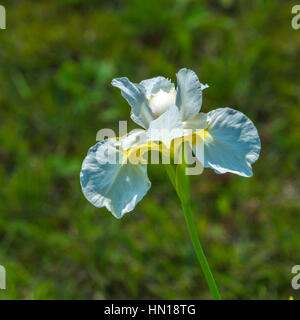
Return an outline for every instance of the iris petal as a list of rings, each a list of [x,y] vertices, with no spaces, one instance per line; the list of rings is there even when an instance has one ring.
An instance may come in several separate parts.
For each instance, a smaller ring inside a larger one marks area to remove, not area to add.
[[[194,71],[183,68],[177,74],[177,92],[176,103],[181,113],[183,121],[187,120],[193,117],[198,114],[201,108],[202,102],[202,91],[209,86],[201,84],[197,76]]]
[[[132,108],[131,112],[131,116],[132,120],[144,128],[148,128],[150,123],[154,118],[146,97],[146,91],[144,87],[140,84],[135,84],[129,81],[129,79],[125,77],[120,78],[112,79],[112,85],[121,89],[121,93],[123,97],[127,100],[129,104]]]
[[[174,88],[174,84],[168,79],[164,77],[160,76],[144,80],[140,82],[140,86],[141,85],[145,88],[146,92],[146,97],[149,99],[153,93],[155,93],[159,91],[159,90],[168,91],[169,91]]]
[[[168,108],[166,112],[164,113],[158,118],[152,121],[147,131],[148,141],[161,141],[169,146],[172,139],[183,136],[183,128],[180,113],[178,109],[174,104]]]
[[[151,187],[151,183],[147,176],[147,166],[140,164],[136,165],[129,163],[122,163],[127,154],[122,152],[117,145],[117,140],[103,140],[90,148],[86,157],[83,162],[80,175],[80,179],[82,190],[86,198],[96,207],[106,207],[116,218],[120,218],[125,214],[133,210],[138,202],[140,201]],[[116,158],[115,164],[112,160]]]
[[[239,111],[229,108],[220,108],[207,113],[208,126],[205,137],[204,156],[204,167],[209,167],[215,170],[215,172],[220,174],[228,172],[234,173],[243,176],[248,177],[252,176],[252,170],[251,165],[258,159],[260,151],[261,145],[257,130],[252,121]]]

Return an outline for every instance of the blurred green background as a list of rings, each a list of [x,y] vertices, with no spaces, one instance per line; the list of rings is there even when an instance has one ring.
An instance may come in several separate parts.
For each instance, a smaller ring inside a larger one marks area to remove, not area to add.
[[[0,230],[0,263],[7,268],[7,291],[0,291],[1,299],[204,299],[210,296],[191,245],[179,202],[162,167],[153,165],[148,170],[153,187],[135,210],[118,221],[105,209],[94,208],[83,196],[79,182],[81,163],[90,147],[95,143],[96,132],[103,127],[117,129],[119,120],[129,120],[130,107],[117,90],[110,85],[112,78],[125,75],[135,82],[161,74],[176,81],[175,74],[182,66],[195,70],[202,82],[211,85],[204,93],[202,111],[207,112],[217,107],[233,107],[247,114],[257,126],[262,142],[262,155],[254,167],[254,176],[249,179],[230,174],[216,175],[210,168],[192,179],[192,204],[200,237],[224,299],[277,299],[300,298],[300,293],[291,288],[291,267],[300,263],[300,197],[299,169],[300,113],[299,68],[300,32],[291,28],[293,1],[259,0],[249,1],[137,0],[121,1],[77,0],[37,1],[3,0],[7,13],[7,30],[0,30]],[[138,127],[130,120],[130,129]]]

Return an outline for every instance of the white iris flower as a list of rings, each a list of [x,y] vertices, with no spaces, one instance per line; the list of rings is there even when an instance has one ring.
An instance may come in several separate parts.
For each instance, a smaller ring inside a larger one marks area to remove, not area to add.
[[[112,81],[112,85],[121,89],[121,94],[128,102],[131,107],[131,119],[143,128],[131,132],[126,136],[116,139],[108,139],[99,142],[91,148],[83,162],[80,177],[82,189],[86,198],[96,207],[106,207],[115,217],[120,218],[125,214],[133,210],[138,202],[143,198],[151,186],[147,173],[147,164],[140,163],[134,164],[127,160],[130,155],[138,150],[143,154],[143,148],[159,149],[158,141],[163,139],[155,134],[161,130],[166,130],[172,133],[167,144],[173,139],[184,136],[187,128],[196,134],[201,132],[204,139],[204,159],[198,154],[196,146],[193,147],[194,154],[202,163],[205,168],[212,168],[219,174],[230,172],[246,177],[252,176],[252,170],[251,165],[258,159],[260,151],[260,141],[257,130],[251,120],[239,111],[229,108],[220,108],[205,114],[200,112],[202,101],[202,91],[209,86],[201,84],[196,74],[192,70],[182,69],[177,73],[177,89],[170,80],[163,77],[157,77],[145,80],[138,84],[130,82],[128,78],[117,78]],[[110,159],[115,157],[119,159],[114,164]]]

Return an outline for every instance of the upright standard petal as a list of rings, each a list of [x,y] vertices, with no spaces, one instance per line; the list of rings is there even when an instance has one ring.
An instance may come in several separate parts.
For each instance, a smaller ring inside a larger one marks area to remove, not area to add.
[[[215,170],[215,172],[220,174],[228,172],[234,173],[246,177],[252,176],[252,170],[251,165],[258,159],[261,146],[257,130],[252,121],[239,111],[229,108],[220,108],[207,113],[208,128],[205,130],[204,161],[204,167],[209,167]]]
[[[152,121],[147,132],[148,141],[162,141],[168,148],[171,141],[176,138],[183,136],[183,125],[182,125],[180,113],[178,109],[174,104],[168,108],[166,112],[164,113],[158,118]]]
[[[146,91],[144,87],[140,84],[135,84],[129,81],[129,79],[125,77],[120,78],[112,79],[112,85],[121,89],[121,93],[123,97],[127,100],[129,104],[132,108],[131,112],[131,116],[132,120],[144,128],[148,128],[150,123],[154,118],[150,107],[146,97]]]
[[[165,91],[169,91],[174,88],[174,84],[168,79],[164,77],[160,76],[156,77],[144,80],[139,83],[144,87],[146,91],[146,95],[147,99],[150,99],[152,94],[155,93],[157,93],[160,89]]]
[[[154,118],[157,118],[165,112],[170,106],[175,104],[176,100],[176,92],[174,84],[170,80],[160,76],[160,77],[151,78],[143,81],[139,83],[145,88],[146,92],[146,96],[148,100],[151,110],[153,114]]]
[[[116,218],[120,218],[125,214],[133,210],[138,202],[143,198],[151,186],[151,184],[147,176],[147,166],[140,164],[135,165],[130,163],[125,163],[126,155],[117,145],[117,141],[110,139],[101,141],[89,149],[88,153],[83,162],[80,175],[80,179],[82,190],[86,198],[96,207],[106,207]]]
[[[177,74],[177,90],[176,103],[181,113],[182,117],[182,121],[185,121],[193,117],[198,114],[201,108],[202,102],[202,91],[209,86],[201,84],[197,76],[194,71],[183,68]]]

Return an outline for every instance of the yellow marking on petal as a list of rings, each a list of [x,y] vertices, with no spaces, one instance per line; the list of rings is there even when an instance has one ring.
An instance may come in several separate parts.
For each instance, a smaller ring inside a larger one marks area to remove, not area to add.
[[[209,133],[207,129],[205,129],[204,132],[204,141],[208,143],[210,143],[214,141],[214,139],[210,133]]]
[[[157,144],[153,142],[150,142],[142,144],[132,147],[125,151],[127,161],[128,159],[130,163],[135,164],[146,164],[147,162],[147,160],[143,158],[144,154],[151,150],[155,150],[160,151],[160,146]]]
[[[207,130],[202,129],[198,131],[172,140],[169,146],[168,146],[161,142],[157,143],[155,142],[151,142],[143,143],[139,145],[132,147],[126,150],[122,150],[125,156],[124,164],[128,161],[133,164],[147,164],[147,160],[144,157],[145,153],[152,151],[159,151],[163,156],[167,157],[176,158],[182,151],[182,146],[185,142],[189,143],[191,147],[198,145],[204,142],[210,142],[214,140]],[[120,140],[117,137],[116,140]]]

